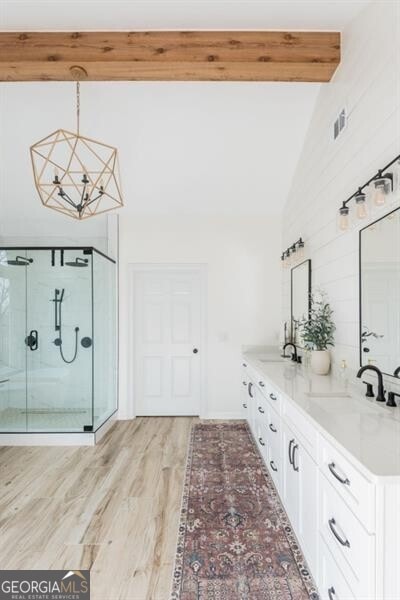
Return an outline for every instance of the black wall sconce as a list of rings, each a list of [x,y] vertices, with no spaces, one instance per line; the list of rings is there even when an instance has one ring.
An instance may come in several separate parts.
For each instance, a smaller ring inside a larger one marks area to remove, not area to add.
[[[394,186],[394,179],[393,172],[388,170],[397,162],[400,164],[400,154],[382,168],[356,191],[347,200],[343,201],[338,213],[338,228],[342,231],[349,229],[350,223],[351,209],[350,202],[354,199],[355,216],[358,221],[367,218],[369,210],[367,194],[365,192],[370,185],[370,199],[373,205],[377,207],[384,206],[388,195],[393,192]]]

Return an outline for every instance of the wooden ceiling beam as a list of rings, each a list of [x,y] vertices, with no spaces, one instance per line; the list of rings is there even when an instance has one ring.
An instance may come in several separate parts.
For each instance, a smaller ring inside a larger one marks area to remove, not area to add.
[[[174,81],[284,81],[329,82],[340,61],[340,32],[238,31],[176,31],[114,32],[0,32],[0,81],[70,81],[80,78],[95,81],[111,80]]]

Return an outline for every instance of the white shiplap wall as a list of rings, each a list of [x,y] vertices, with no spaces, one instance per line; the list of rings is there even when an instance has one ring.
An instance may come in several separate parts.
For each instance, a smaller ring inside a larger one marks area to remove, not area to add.
[[[358,292],[358,229],[343,233],[337,233],[336,218],[339,205],[380,168],[400,153],[400,2],[377,1],[372,3],[342,32],[342,62],[332,82],[322,86],[294,178],[284,213],[283,241],[285,249],[301,235],[305,239],[308,257],[312,259],[313,288],[320,287],[326,290],[334,310],[337,329],[333,358],[336,365],[344,358],[351,369],[357,368],[359,363],[358,336],[359,303]],[[333,142],[332,122],[344,106],[348,114],[348,125],[337,140]],[[289,272],[285,272],[283,286],[284,320],[290,313]],[[400,192],[393,207],[400,204]],[[375,214],[371,221],[381,215]]]

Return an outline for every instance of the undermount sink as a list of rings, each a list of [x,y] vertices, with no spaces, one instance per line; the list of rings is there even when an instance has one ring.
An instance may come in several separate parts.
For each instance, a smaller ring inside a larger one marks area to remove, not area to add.
[[[310,392],[305,392],[305,395],[309,397],[310,398],[351,398],[351,396],[348,392],[341,391],[317,392],[312,391]]]
[[[281,358],[263,358],[258,360],[260,361],[258,362],[265,363],[279,363],[283,362],[283,359]]]

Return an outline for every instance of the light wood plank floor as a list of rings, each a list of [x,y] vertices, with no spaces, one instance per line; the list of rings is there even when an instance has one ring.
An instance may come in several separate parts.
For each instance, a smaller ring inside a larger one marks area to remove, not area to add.
[[[189,417],[142,418],[118,422],[96,447],[0,447],[0,569],[91,569],[92,600],[166,600],[169,596],[177,538],[177,532],[189,434],[193,419]]]

